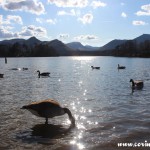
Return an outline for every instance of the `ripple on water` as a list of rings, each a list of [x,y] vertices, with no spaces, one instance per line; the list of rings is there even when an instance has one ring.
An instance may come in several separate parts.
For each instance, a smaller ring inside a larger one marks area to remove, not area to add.
[[[100,150],[118,150],[117,143],[120,142],[144,142],[145,140],[150,141],[150,134],[149,130],[150,122],[149,116],[150,112],[149,107],[150,81],[148,77],[150,76],[149,59],[137,59],[106,57],[85,57],[83,58],[62,57],[58,58],[10,58],[6,67],[0,63],[0,68],[4,71],[6,75],[0,82],[0,149],[33,149],[33,147],[37,149],[59,149],[63,150],[70,149],[77,150],[81,149]],[[70,123],[67,115],[50,119],[48,127],[44,125],[45,119],[34,116],[29,112],[20,110],[20,107],[31,102],[49,98],[58,100],[64,107],[68,107],[70,109],[76,120],[76,128],[70,128]],[[141,90],[135,90],[133,93],[128,80],[133,77],[137,79],[144,79],[144,88]],[[51,73],[50,78],[38,78],[37,74],[35,74],[35,70],[50,71]],[[8,69],[10,68],[21,68],[26,66],[30,69],[26,71],[14,71]],[[118,71],[116,68],[118,63],[122,64],[126,66],[126,70]],[[97,66],[101,66],[101,70],[90,70],[92,65]]]

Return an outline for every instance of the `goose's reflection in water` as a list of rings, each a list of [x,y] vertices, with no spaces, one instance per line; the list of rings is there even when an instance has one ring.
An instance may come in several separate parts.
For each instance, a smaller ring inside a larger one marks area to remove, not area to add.
[[[20,141],[21,140],[24,144],[31,145],[31,143],[34,144],[44,144],[54,146],[58,145],[59,146],[61,142],[59,143],[58,141],[61,139],[65,138],[66,136],[70,136],[72,131],[75,127],[74,125],[66,126],[65,127],[62,125],[46,124],[36,124],[36,125],[29,129],[27,129],[18,133],[17,132],[16,139]]]
[[[32,132],[31,136],[38,136],[44,138],[49,138],[51,139],[57,137],[61,137],[68,134],[71,130],[72,129],[76,126],[72,125],[70,125],[69,128],[63,128],[65,127],[61,125],[45,124],[39,124],[35,125],[32,129],[31,127]]]

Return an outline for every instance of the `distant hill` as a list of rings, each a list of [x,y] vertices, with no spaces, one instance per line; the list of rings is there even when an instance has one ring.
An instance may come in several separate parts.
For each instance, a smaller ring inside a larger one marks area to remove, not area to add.
[[[150,35],[148,34],[144,34],[140,36],[130,40],[126,40],[121,44],[117,45],[117,46],[110,50],[105,49],[100,55],[114,56],[129,57],[148,57],[149,59],[150,55]]]
[[[11,45],[16,43],[19,42],[17,43],[22,43],[26,40],[24,39],[13,39],[9,40],[6,40],[0,41],[0,44],[6,45],[7,44],[11,44]]]
[[[100,49],[100,47],[94,47],[89,45],[85,45],[86,49],[90,51],[91,50],[96,50],[96,51]]]
[[[113,40],[101,47],[100,50],[110,50],[114,49],[118,46],[121,45],[126,42],[130,40],[124,40],[116,39],[114,40]],[[139,44],[147,40],[150,40],[150,34],[144,34],[140,36],[133,39],[129,39],[134,41],[138,42],[136,43]]]
[[[70,42],[72,43],[67,43],[66,45],[71,48],[75,50],[84,51],[90,51],[97,50],[100,48],[98,47],[93,47],[89,45],[84,45],[86,46],[83,45],[79,42]]]
[[[100,50],[111,50],[116,48],[116,46],[120,45],[126,42],[128,40],[120,40],[114,39],[116,40],[113,40],[108,43],[100,48]]]
[[[24,41],[24,44],[27,44],[29,46],[33,46],[42,42],[35,37],[32,37]]]
[[[72,43],[67,43],[66,45],[71,48],[75,50],[84,50],[86,48],[79,42],[70,42]]]
[[[8,40],[0,41],[0,44],[5,44],[3,45],[9,44],[14,45],[12,44],[18,43],[22,45],[23,44],[25,44],[29,46],[35,46],[33,45],[38,44],[42,42],[35,37],[32,37],[26,40],[24,39],[14,39]]]
[[[56,39],[51,41],[45,42],[43,43],[47,45],[50,47],[51,47],[56,50],[59,55],[61,56],[62,54],[62,56],[67,55],[71,52],[72,49],[70,48],[62,42]]]
[[[147,40],[150,40],[150,34],[144,34],[134,39],[138,44],[143,42]]]
[[[124,40],[116,39],[109,42],[103,46],[101,47],[95,47],[88,45],[83,45],[79,42],[73,42],[66,44],[63,43],[63,42],[56,39],[51,41],[41,41],[36,38],[37,37],[32,37],[26,40],[27,39],[16,39],[6,40],[0,41],[0,57],[6,57],[4,56],[13,57],[30,56],[35,57],[39,56],[37,57],[43,56],[41,57],[48,56],[46,57],[55,56],[114,56],[141,57],[150,57],[150,34],[144,34],[140,36],[133,39],[128,40]]]

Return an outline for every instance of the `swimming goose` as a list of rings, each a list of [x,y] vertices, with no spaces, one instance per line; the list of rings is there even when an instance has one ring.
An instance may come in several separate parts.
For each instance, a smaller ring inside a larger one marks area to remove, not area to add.
[[[73,116],[72,115],[71,111],[67,108],[65,108],[61,107],[59,103],[57,101],[50,99],[46,99],[48,100],[43,100],[38,102],[34,102],[28,105],[23,106],[21,109],[26,109],[28,110],[33,114],[40,117],[44,117],[46,120],[45,124],[48,124],[48,118],[54,118],[52,117],[63,115],[67,113],[72,124],[73,125],[75,124],[75,120]]]
[[[136,80],[130,79],[130,82],[132,82],[132,88],[143,88],[144,84],[142,80]]]
[[[4,74],[0,74],[0,78],[3,78]]]
[[[47,76],[48,77],[50,73],[49,72],[45,72],[41,73],[39,72],[41,71],[37,70],[39,78],[41,77],[39,76],[45,76],[46,77]]]
[[[23,67],[22,70],[25,71],[23,70],[28,70],[28,68]]]
[[[13,68],[9,70],[16,70],[14,71],[19,70],[20,72],[21,68]]]
[[[100,69],[100,67],[97,67],[91,66],[92,69]]]
[[[120,66],[118,63],[118,69],[125,69],[127,67],[123,66]]]

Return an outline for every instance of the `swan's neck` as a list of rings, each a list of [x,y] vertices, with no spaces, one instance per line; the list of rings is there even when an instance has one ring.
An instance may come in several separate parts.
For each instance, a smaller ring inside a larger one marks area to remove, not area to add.
[[[65,113],[67,113],[69,117],[69,121],[70,120],[72,124],[75,124],[75,120],[73,116],[72,115],[71,111],[67,108],[63,108]]]

